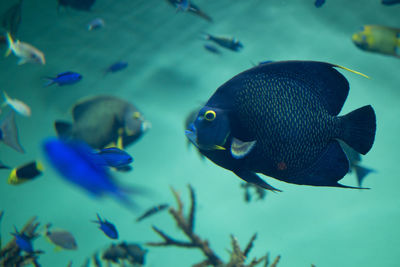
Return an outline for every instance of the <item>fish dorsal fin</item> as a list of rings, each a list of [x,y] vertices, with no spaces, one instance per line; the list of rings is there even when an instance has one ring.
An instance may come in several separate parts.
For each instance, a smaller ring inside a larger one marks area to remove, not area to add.
[[[92,102],[93,101],[86,101],[86,100],[82,102],[79,102],[73,106],[72,111],[72,116],[74,121],[80,120],[79,119],[82,115],[85,112],[89,109]]]
[[[268,80],[270,76],[272,80],[278,77],[286,77],[286,78],[304,82],[306,86],[298,87],[300,95],[304,94],[305,88],[310,89],[310,91],[317,95],[327,110],[329,114],[336,115],[340,112],[349,92],[349,84],[346,78],[338,71],[334,68],[340,68],[364,76],[360,73],[341,66],[325,62],[311,61],[281,61],[277,62],[272,62],[268,64],[263,64],[244,72],[243,74],[253,75],[262,73],[266,74],[265,79]]]
[[[59,137],[65,137],[69,136],[72,128],[72,124],[68,122],[60,121],[55,121],[54,125],[56,132]]]
[[[256,143],[256,140],[248,142],[244,142],[236,138],[234,138],[232,139],[231,148],[231,153],[234,158],[239,159],[243,158],[244,157],[248,154],[250,153],[250,152],[254,147]]]

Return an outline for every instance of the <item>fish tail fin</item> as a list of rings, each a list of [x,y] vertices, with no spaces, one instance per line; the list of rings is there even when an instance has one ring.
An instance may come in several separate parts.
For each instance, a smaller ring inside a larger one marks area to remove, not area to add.
[[[3,96],[5,103],[4,101],[3,106],[7,105],[8,104],[9,104],[10,97],[8,95],[4,90],[3,92]]]
[[[338,138],[342,140],[348,145],[358,152],[364,155],[371,149],[374,142],[376,129],[376,118],[374,110],[371,105],[367,105],[351,112],[343,116],[339,117],[342,122],[342,135]]]
[[[57,135],[62,138],[65,138],[69,136],[71,132],[72,128],[72,124],[68,122],[60,121],[55,121],[54,125]]]
[[[372,172],[375,172],[375,170],[361,166],[357,165],[354,166],[358,183],[359,187],[361,187],[363,181],[368,174]]]
[[[43,87],[47,87],[54,84],[55,82],[53,78],[49,77],[47,77],[43,78],[47,80],[46,81],[43,85]]]
[[[4,119],[0,125],[0,128],[2,132],[2,141],[7,145],[12,148],[21,153],[24,153],[24,150],[20,144],[19,141],[17,128],[15,122],[15,112],[11,111]]]

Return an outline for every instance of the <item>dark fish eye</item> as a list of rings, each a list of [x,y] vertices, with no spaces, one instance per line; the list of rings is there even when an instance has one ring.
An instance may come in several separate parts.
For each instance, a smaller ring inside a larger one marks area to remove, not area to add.
[[[215,111],[212,110],[208,110],[208,112],[207,110],[203,116],[205,120],[206,118],[206,120],[211,122],[212,121],[216,118],[216,114]]]

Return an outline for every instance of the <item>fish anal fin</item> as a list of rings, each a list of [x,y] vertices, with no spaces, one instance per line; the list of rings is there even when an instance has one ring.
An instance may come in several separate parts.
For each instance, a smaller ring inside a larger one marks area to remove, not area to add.
[[[348,173],[349,167],[349,161],[346,155],[340,145],[338,141],[334,140],[328,146],[317,161],[313,165],[306,169],[302,172],[296,175],[292,176],[289,182],[297,184],[317,186],[343,187],[350,188],[358,188],[356,187],[346,186],[338,183],[338,181],[344,177]]]
[[[238,177],[247,182],[250,183],[257,185],[267,190],[280,192],[282,191],[270,185],[259,177],[256,173],[250,171],[238,170],[233,172],[238,176]]]

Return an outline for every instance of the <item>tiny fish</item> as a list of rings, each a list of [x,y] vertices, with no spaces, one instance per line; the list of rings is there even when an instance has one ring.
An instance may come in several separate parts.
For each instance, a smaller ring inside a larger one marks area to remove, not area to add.
[[[99,225],[99,229],[103,231],[105,235],[112,239],[118,239],[118,232],[114,224],[106,220],[103,221],[100,217],[98,213],[97,216],[97,220],[93,221],[94,223],[98,223]]]
[[[45,87],[49,86],[53,84],[58,84],[59,86],[70,85],[74,84],[78,82],[82,79],[83,76],[80,74],[75,72],[69,71],[60,73],[55,77],[46,77],[47,80],[48,78],[48,82],[45,83],[44,86]]]
[[[208,22],[212,22],[213,21],[211,17],[200,9],[200,8],[191,2],[190,2],[187,0],[167,0],[168,2],[176,8],[178,8],[180,5],[184,7],[187,5],[188,5],[188,7],[186,11],[198,16],[208,21]],[[187,4],[185,3],[186,1],[187,3]]]
[[[18,131],[15,120],[15,113],[12,109],[0,122],[0,141],[12,148],[21,153],[24,153],[24,150],[19,142]]]
[[[4,90],[3,93],[3,94],[5,101],[3,104],[3,106],[7,104],[19,114],[27,117],[31,116],[31,110],[29,106],[23,102],[17,99],[13,99],[8,96]]]
[[[162,205],[155,206],[146,211],[145,213],[137,218],[136,221],[139,222],[146,218],[155,214],[169,207],[169,205],[167,204],[160,204]]]
[[[400,0],[383,0],[380,2],[384,5],[392,5],[399,4],[400,2]]]
[[[35,161],[33,161],[18,167],[14,168],[11,172],[8,178],[8,184],[14,185],[18,185],[34,179],[41,175],[44,169],[42,163]]]
[[[221,52],[216,46],[209,44],[204,44],[204,48],[208,51],[215,54],[221,54]]]
[[[48,239],[49,241],[55,245],[57,249],[74,250],[78,248],[76,241],[74,237],[70,232],[63,230],[58,230],[50,231],[51,224],[48,224],[45,226],[46,230],[45,235]]]
[[[23,233],[19,233],[15,226],[14,227],[15,231],[14,233],[10,233],[15,237],[15,242],[20,249],[28,253],[32,253],[33,251],[33,246],[32,246],[30,238]]]
[[[128,196],[128,192],[133,192],[134,189],[123,187],[116,183],[115,179],[113,178],[101,157],[93,152],[91,148],[84,142],[76,140],[69,140],[69,141],[56,138],[48,138],[43,143],[43,149],[48,160],[48,161],[53,167],[64,179],[81,188],[93,196],[97,196],[99,197],[108,194],[114,196],[116,199],[129,208],[134,205]]]
[[[127,152],[116,147],[112,147],[108,148],[105,148],[100,150],[97,154],[101,156],[105,161],[108,166],[118,168],[123,167],[131,163],[132,163],[133,159]]]
[[[325,0],[316,0],[314,4],[316,8],[317,7],[318,8],[323,6],[325,2]]]
[[[178,0],[176,4],[176,11],[179,12],[187,12],[189,10],[190,6],[189,0]]]
[[[7,35],[7,39],[9,48],[8,49],[5,55],[6,57],[10,55],[12,51],[12,53],[19,58],[18,65],[20,65],[24,64],[28,62],[34,62],[39,63],[44,65],[45,63],[45,58],[43,52],[42,52],[28,43],[21,42],[18,40],[14,42],[12,38],[10,33],[8,31]]]
[[[96,30],[101,28],[104,27],[105,23],[103,19],[99,18],[97,18],[88,23],[87,27],[88,29],[88,31]]]
[[[217,44],[222,47],[229,49],[233,51],[239,51],[243,48],[243,44],[238,40],[236,38],[230,37],[222,37],[214,36],[210,34],[205,34],[205,39],[208,40],[209,40]]]
[[[106,69],[105,74],[112,73],[114,73],[120,71],[124,69],[128,66],[128,63],[124,61],[119,61],[111,65]]]

